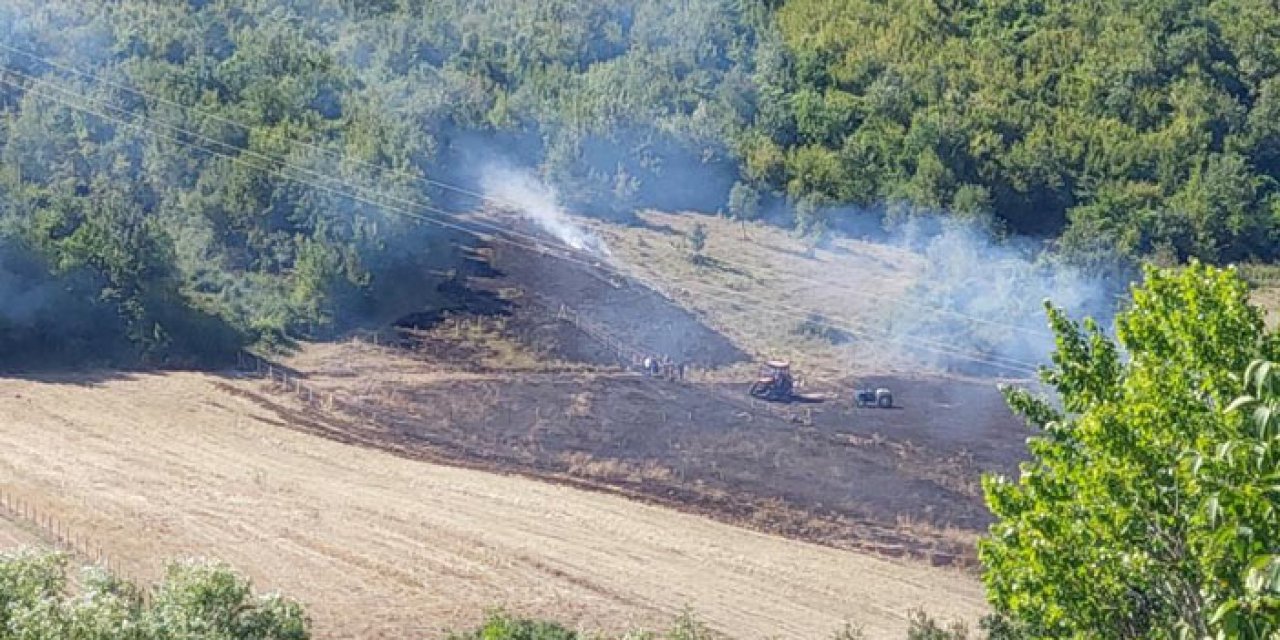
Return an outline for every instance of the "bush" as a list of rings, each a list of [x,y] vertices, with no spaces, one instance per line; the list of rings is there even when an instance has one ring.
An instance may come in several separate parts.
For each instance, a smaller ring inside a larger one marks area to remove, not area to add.
[[[516,617],[506,612],[499,610],[491,613],[479,628],[465,633],[453,633],[448,636],[449,640],[585,640],[605,637],[586,635],[569,629],[555,622]],[[650,632],[634,631],[618,637],[623,640],[711,640],[715,634],[689,610],[685,610],[674,622],[671,628],[664,634],[654,634]],[[860,636],[850,636],[855,639]]]
[[[944,626],[921,609],[914,609],[908,613],[909,624],[907,640],[968,640],[969,636],[968,628],[962,622],[954,621]]]
[[[793,330],[793,334],[823,340],[835,345],[845,344],[851,341],[852,337],[850,333],[832,325],[830,320],[821,313],[812,312],[807,315],[806,319],[798,324]]]
[[[486,621],[477,629],[470,632],[449,634],[449,640],[578,640],[580,634],[553,622],[514,617],[502,611],[497,611],[490,614]]]
[[[0,638],[64,639],[125,638],[132,640],[160,640],[198,638],[213,640],[303,640],[310,637],[308,620],[301,605],[274,594],[256,595],[249,581],[218,562],[186,561],[169,565],[165,580],[145,596],[137,586],[96,567],[84,569],[76,595],[68,594],[66,574],[67,557],[61,554],[22,550],[0,555]]]
[[[759,217],[761,198],[759,192],[753,187],[738,181],[732,188],[729,196],[728,209],[731,216],[736,219],[743,220],[753,220]]]
[[[705,249],[708,237],[706,227],[701,222],[697,222],[694,226],[689,236],[689,240],[691,252],[691,261],[698,265],[703,261],[703,257],[702,253]]]

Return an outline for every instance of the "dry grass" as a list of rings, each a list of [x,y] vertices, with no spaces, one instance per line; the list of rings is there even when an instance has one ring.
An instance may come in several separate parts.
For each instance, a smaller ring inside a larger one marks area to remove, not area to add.
[[[561,454],[560,459],[566,466],[569,473],[576,476],[611,482],[619,482],[637,484],[645,482],[654,482],[667,483],[674,479],[674,472],[669,468],[655,461],[647,461],[642,464],[635,464],[615,459],[600,459],[583,452]]]
[[[806,244],[775,228],[752,224],[744,226],[724,218],[645,212],[641,217],[645,225],[623,226],[583,220],[605,239],[618,258],[637,278],[646,283],[689,282],[692,287],[669,286],[655,287],[702,316],[708,324],[731,338],[741,348],[760,357],[787,358],[814,377],[839,378],[858,372],[901,372],[907,370],[906,363],[897,362],[896,351],[876,342],[873,335],[888,321],[885,301],[898,298],[910,287],[921,268],[920,258],[910,252],[867,242],[845,239],[835,240],[829,248],[813,250],[810,258]],[[805,331],[806,320],[812,313],[816,321],[852,327],[864,335],[850,335],[843,345]],[[687,234],[698,221],[707,226],[706,264],[697,265],[688,259]],[[740,379],[749,366],[723,372],[724,379]]]
[[[1265,318],[1267,326],[1272,330],[1280,329],[1280,285],[1264,285],[1254,289],[1250,300],[1263,309],[1266,314]]]
[[[472,316],[449,317],[438,326],[427,330],[402,330],[398,332],[401,346],[420,352],[438,361],[450,361],[455,365],[464,364],[473,369],[516,373],[525,372],[580,372],[598,370],[599,367],[562,359],[549,348],[530,335],[533,330],[525,325],[525,318],[513,320],[502,316]],[[543,317],[544,322],[551,322],[550,317]]]
[[[40,539],[32,533],[31,527],[5,518],[4,516],[0,516],[0,551],[26,546],[39,544]]]
[[[227,389],[256,393],[261,383],[191,374],[104,379],[0,380],[0,486],[95,540],[132,575],[157,578],[164,558],[188,555],[218,556],[249,574],[260,588],[281,590],[307,603],[320,638],[436,637],[444,629],[474,624],[487,606],[504,605],[518,614],[552,617],[590,629],[612,630],[664,624],[688,604],[717,630],[738,637],[825,637],[847,620],[864,625],[872,637],[902,637],[909,608],[925,604],[936,615],[974,620],[986,610],[978,581],[959,573],[786,540],[600,493],[580,491],[521,478],[432,465],[283,429],[295,411],[273,410]],[[661,470],[639,465],[598,469],[602,473],[653,474]]]

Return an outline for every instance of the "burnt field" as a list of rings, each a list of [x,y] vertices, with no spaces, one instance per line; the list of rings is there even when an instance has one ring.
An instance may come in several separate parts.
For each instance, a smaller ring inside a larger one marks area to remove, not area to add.
[[[1026,427],[1006,408],[993,380],[967,380],[934,375],[858,375],[857,386],[890,387],[897,405],[891,409],[855,408],[851,398],[854,381],[808,381],[803,390],[813,401],[769,404],[750,399],[745,391],[755,357],[660,292],[580,263],[556,260],[514,248],[478,251],[471,269],[442,284],[459,303],[406,316],[373,344],[368,341],[309,345],[285,362],[298,376],[360,414],[339,419],[321,408],[294,421],[331,438],[432,461],[526,475],[613,492],[761,530],[837,547],[927,558],[938,564],[970,564],[974,541],[990,522],[979,488],[983,472],[1014,473],[1025,452]],[[667,356],[692,363],[694,374],[680,382],[646,377],[628,368],[627,356],[641,353]]]
[[[1025,429],[1004,407],[994,387],[943,379],[880,379],[898,393],[895,409],[857,409],[844,396],[817,403],[767,404],[748,399],[743,385],[671,382],[611,369],[508,373],[453,370],[423,353],[355,343],[333,346],[305,358],[308,382],[364,409],[361,419],[332,420],[323,410],[291,421],[329,437],[410,457],[494,471],[516,473],[610,491],[770,532],[842,548],[927,558],[938,564],[971,563],[973,541],[989,522],[978,482],[983,471],[1013,472],[1021,455]]]

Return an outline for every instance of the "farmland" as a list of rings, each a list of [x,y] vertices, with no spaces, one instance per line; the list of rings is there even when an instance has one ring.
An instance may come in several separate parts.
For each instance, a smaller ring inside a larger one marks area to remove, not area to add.
[[[262,587],[281,590],[307,603],[321,637],[399,637],[471,625],[491,605],[602,630],[663,626],[687,604],[718,631],[737,637],[826,635],[848,619],[878,637],[901,633],[908,609],[926,605],[932,615],[973,621],[984,611],[973,545],[990,521],[978,485],[982,472],[1013,474],[1025,454],[1026,429],[1005,407],[992,376],[956,374],[873,339],[838,341],[797,333],[794,321],[762,320],[761,307],[810,311],[877,328],[895,291],[911,286],[919,257],[900,248],[848,240],[813,253],[782,232],[707,218],[712,240],[700,265],[691,264],[685,243],[691,225],[682,217],[649,212],[636,225],[592,227],[616,252],[610,266],[554,255],[558,248],[497,240],[466,249],[467,260],[406,303],[411,312],[381,319],[343,339],[298,343],[286,352],[215,373],[57,373],[0,380],[0,410],[14,417],[0,432],[0,487],[100,545],[128,576],[155,580],[166,558],[210,554],[246,571]],[[774,404],[749,399],[745,391],[758,361],[780,356],[796,363],[804,401]],[[691,365],[683,381],[644,376],[633,365],[648,353]],[[892,388],[892,410],[853,407],[853,385]],[[703,286],[728,286],[757,301],[755,306],[697,292]],[[848,272],[867,276],[860,296],[849,296]],[[33,541],[21,528],[7,527],[8,545]]]
[[[474,623],[486,607],[495,605],[602,629],[664,624],[688,604],[718,630],[741,637],[826,635],[847,619],[863,623],[874,638],[902,631],[906,609],[926,603],[935,614],[973,619],[984,609],[977,581],[955,570],[847,552],[761,534],[606,494],[504,475],[425,463],[300,432],[293,400],[278,396],[276,410],[253,398],[269,390],[259,380],[201,374],[87,375],[0,380],[0,410],[9,418],[0,425],[0,485],[108,549],[129,575],[155,579],[166,556],[205,555],[221,558],[248,573],[260,587],[282,590],[308,604],[320,637],[404,637]]]

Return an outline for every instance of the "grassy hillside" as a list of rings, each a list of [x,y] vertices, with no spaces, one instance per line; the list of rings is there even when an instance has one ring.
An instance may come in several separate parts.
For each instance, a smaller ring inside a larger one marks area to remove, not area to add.
[[[232,564],[265,590],[278,590],[305,604],[317,637],[434,637],[479,623],[489,607],[506,605],[515,614],[552,618],[587,630],[620,631],[639,625],[659,629],[689,605],[715,630],[731,637],[825,637],[847,620],[861,624],[876,637],[899,637],[906,628],[905,611],[923,605],[941,617],[974,620],[987,612],[977,580],[956,570],[832,549],[759,533],[598,491],[585,491],[511,475],[432,464],[307,433],[339,430],[365,437],[378,435],[365,420],[347,421],[336,414],[311,414],[297,396],[257,380],[188,373],[127,376],[70,375],[0,380],[0,445],[6,453],[0,483],[8,494],[103,550],[124,573],[147,583],[162,577],[166,557],[213,556]]]

